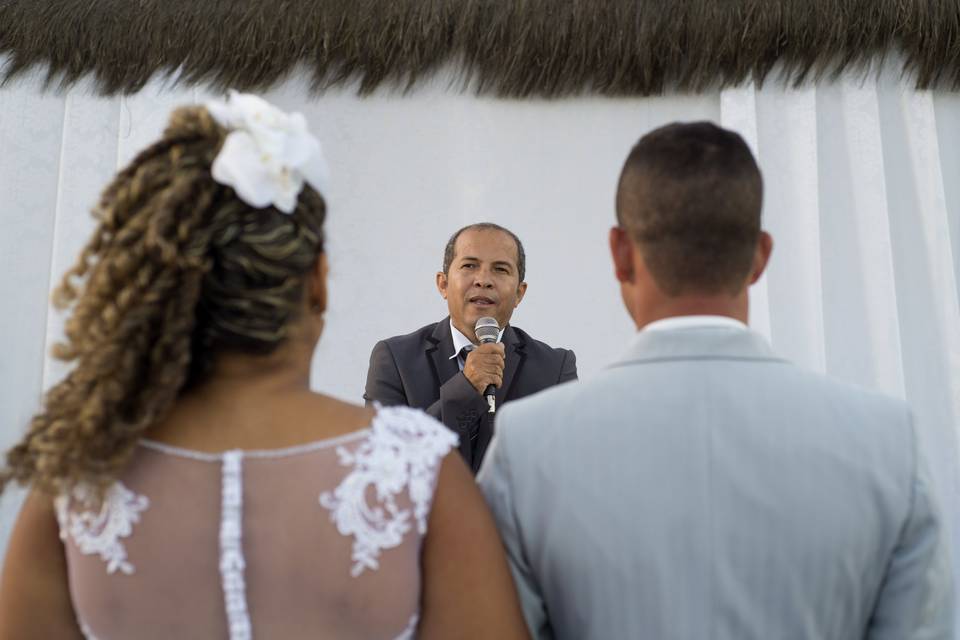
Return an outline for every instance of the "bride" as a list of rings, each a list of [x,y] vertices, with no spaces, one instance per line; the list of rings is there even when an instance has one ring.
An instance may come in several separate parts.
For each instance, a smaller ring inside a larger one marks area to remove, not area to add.
[[[11,539],[0,587],[0,638],[438,638],[524,638],[526,632],[498,535],[472,478],[456,451],[456,436],[424,413],[406,408],[360,408],[308,390],[309,365],[327,306],[327,262],[323,247],[326,171],[320,149],[299,114],[287,115],[253,95],[231,94],[227,101],[175,110],[162,139],[140,153],[108,186],[95,213],[100,224],[55,296],[56,303],[73,308],[57,356],[76,363],[68,377],[50,390],[22,441],[8,452],[0,487],[14,481],[32,487]]]

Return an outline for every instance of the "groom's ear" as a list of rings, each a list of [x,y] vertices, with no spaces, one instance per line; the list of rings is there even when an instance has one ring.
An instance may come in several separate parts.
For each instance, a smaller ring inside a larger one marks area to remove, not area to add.
[[[768,263],[773,247],[773,240],[771,235],[765,231],[761,231],[757,244],[748,284],[751,285],[757,282],[764,272]]]
[[[610,229],[609,238],[610,250],[616,279],[622,283],[632,283],[635,276],[634,255],[633,244],[628,231],[622,227],[616,226]]]

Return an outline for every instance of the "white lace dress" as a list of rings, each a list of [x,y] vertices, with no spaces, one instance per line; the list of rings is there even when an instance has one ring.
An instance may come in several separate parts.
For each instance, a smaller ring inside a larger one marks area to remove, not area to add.
[[[87,491],[81,485],[55,501],[66,551],[73,602],[86,637],[103,640],[293,638],[413,638],[420,597],[420,548],[431,506],[440,460],[457,445],[455,435],[425,413],[402,407],[380,408],[369,429],[289,449],[205,454],[143,441],[127,471],[111,488],[100,511],[85,510]]]

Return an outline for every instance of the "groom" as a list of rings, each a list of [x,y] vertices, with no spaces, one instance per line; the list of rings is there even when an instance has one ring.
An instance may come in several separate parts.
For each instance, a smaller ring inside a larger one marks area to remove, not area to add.
[[[774,354],[761,336],[748,330],[748,286],[761,277],[771,252],[772,238],[761,229],[762,176],[740,136],[707,123],[669,125],[644,136],[631,152],[622,171],[617,196],[618,225],[610,231],[610,249],[624,304],[638,329],[621,360],[587,382],[559,387],[509,405],[497,417],[497,430],[479,479],[505,541],[529,627],[536,638],[635,638],[739,640],[798,639],[948,639],[952,637],[951,581],[942,525],[925,470],[910,409],[904,403],[802,371]]]

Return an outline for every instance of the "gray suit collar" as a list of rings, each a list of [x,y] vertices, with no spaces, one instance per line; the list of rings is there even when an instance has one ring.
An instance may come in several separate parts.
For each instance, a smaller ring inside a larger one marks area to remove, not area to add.
[[[647,362],[678,360],[734,360],[783,361],[772,350],[764,337],[754,331],[720,327],[700,327],[696,328],[649,331],[638,333],[624,356],[611,366],[625,366]]]

